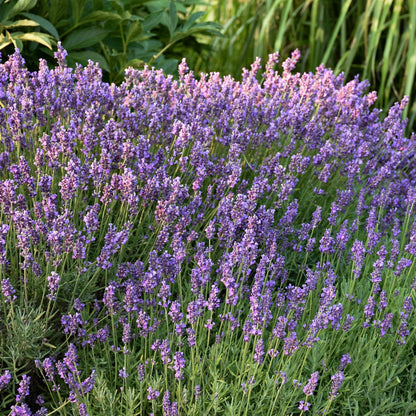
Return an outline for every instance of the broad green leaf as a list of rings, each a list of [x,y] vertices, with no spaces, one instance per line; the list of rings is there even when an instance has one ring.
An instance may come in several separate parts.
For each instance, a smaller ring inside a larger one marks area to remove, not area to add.
[[[142,33],[142,26],[140,22],[138,21],[133,21],[129,26],[126,37],[126,44],[128,44],[133,41],[138,40],[139,37]]]
[[[0,10],[0,22],[4,24],[5,21],[9,18],[11,11],[13,7],[13,3],[7,3],[3,5],[1,5]]]
[[[120,20],[122,19],[120,15],[116,13],[107,11],[96,10],[86,16],[81,20],[80,25],[83,24],[91,22],[103,22],[103,23],[110,20]]]
[[[160,11],[161,9],[165,9],[169,8],[169,4],[170,0],[152,0],[154,1],[150,1],[146,2],[146,6],[151,12]]]
[[[78,25],[82,15],[84,11],[85,4],[85,0],[71,0],[72,12],[73,21],[74,25]]]
[[[76,62],[77,62],[85,66],[88,65],[88,60],[90,60],[98,63],[101,69],[106,70],[104,71],[110,72],[110,70],[107,62],[105,58],[100,54],[96,52],[92,51],[73,51],[68,54],[68,57]]]
[[[184,25],[183,26],[183,30],[185,31],[193,25],[196,21],[198,19],[204,15],[205,15],[205,12],[194,12],[196,13],[192,13],[186,21]]]
[[[46,19],[40,16],[30,13],[21,13],[21,14],[38,23],[40,27],[44,29],[48,32],[58,40],[60,39],[57,31],[53,25]]]
[[[59,2],[55,1],[50,2],[48,10],[48,18],[51,23],[57,27],[58,22],[65,16],[66,11],[68,8],[69,0],[59,0]]]
[[[116,10],[119,15],[122,15],[124,11],[123,3],[121,1],[117,0],[111,0],[111,2],[112,8]]]
[[[22,20],[18,20],[13,23],[4,26],[8,29],[18,27],[34,27],[39,26],[38,23],[32,20],[26,19],[20,19]]]
[[[69,34],[67,38],[63,42],[63,47],[68,51],[85,48],[93,45],[104,39],[110,32],[104,29],[95,27],[90,27],[92,28],[80,29],[75,31]]]
[[[189,28],[186,32],[182,32],[183,36],[184,35],[187,36],[199,33],[208,33],[212,35],[217,36],[224,37],[224,35],[218,30],[223,28],[219,25],[212,22],[204,22],[193,25],[190,29]],[[181,33],[180,31],[176,33]]]
[[[169,17],[168,28],[170,33],[170,37],[172,38],[177,26],[178,21],[178,17],[175,4],[173,0],[170,1],[169,12]]]
[[[13,34],[14,37],[22,41],[31,41],[39,43],[51,49],[54,43],[54,40],[50,35],[38,32],[34,32],[30,33],[23,33],[16,36],[16,34]]]
[[[151,13],[143,22],[142,24],[143,28],[143,31],[147,32],[152,30],[152,29],[156,27],[163,22],[164,15],[164,11],[162,10],[160,11]]]
[[[10,11],[9,17],[15,16],[16,15],[24,11],[30,10],[32,8],[36,5],[37,1],[38,0],[18,0],[15,4],[13,1],[12,4],[14,3],[14,5]]]

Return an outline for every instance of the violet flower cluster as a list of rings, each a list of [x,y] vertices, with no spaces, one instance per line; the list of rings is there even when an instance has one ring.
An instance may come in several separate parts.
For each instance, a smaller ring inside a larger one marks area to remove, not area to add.
[[[43,376],[46,392],[66,392],[66,399],[77,407],[80,414],[87,414],[86,400],[102,368],[80,368],[80,350],[102,356],[116,367],[120,356],[123,361],[115,373],[120,386],[134,378],[142,386],[149,408],[157,402],[164,415],[180,415],[179,400],[170,385],[154,387],[150,377],[156,374],[179,386],[191,379],[191,370],[202,364],[192,388],[196,403],[204,393],[202,349],[216,351],[228,336],[241,337],[254,368],[269,368],[285,377],[281,388],[290,388],[279,362],[288,362],[301,351],[318,348],[327,331],[340,340],[353,329],[376,332],[382,341],[390,336],[401,346],[407,342],[413,310],[411,293],[400,292],[401,305],[398,312],[385,296],[392,291],[385,276],[406,280],[416,255],[416,223],[412,214],[416,198],[416,139],[404,137],[405,124],[400,117],[407,100],[393,106],[383,121],[374,105],[376,93],[365,94],[368,84],[356,78],[346,84],[344,78],[321,65],[314,74],[292,73],[300,54],[296,51],[283,65],[282,75],[274,69],[279,54],[272,54],[262,75],[258,59],[239,81],[214,73],[196,78],[184,60],[179,67],[179,81],[147,66],[141,71],[127,69],[124,83],[118,86],[102,82],[100,68],[94,64],[72,70],[65,63],[66,52],[59,46],[56,56],[59,65],[51,69],[41,60],[38,72],[28,72],[18,51],[0,66],[0,268],[2,300],[8,309],[28,292],[39,301],[61,332],[56,337],[67,346],[60,355],[51,353],[37,362],[36,371]],[[302,392],[309,400],[318,386],[331,385],[327,395],[334,401],[342,391],[345,367],[355,359],[345,352],[340,367],[325,377],[321,368],[312,370]],[[13,412],[22,407],[27,414],[36,414],[27,404],[29,377],[19,375],[21,381]],[[364,281],[372,286],[367,298],[357,303],[358,287]],[[345,294],[342,271],[351,270],[353,283]],[[133,368],[125,365],[128,356],[147,357]],[[1,374],[0,390],[10,386],[9,370]],[[296,402],[301,410],[307,412],[311,404],[305,400]],[[407,233],[399,231],[407,223]],[[318,301],[310,308],[310,298]]]

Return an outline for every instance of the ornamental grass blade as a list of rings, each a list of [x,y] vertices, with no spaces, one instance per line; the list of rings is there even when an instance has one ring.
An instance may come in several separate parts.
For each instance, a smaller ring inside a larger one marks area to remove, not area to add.
[[[335,42],[339,36],[339,34],[341,27],[345,21],[351,5],[352,0],[347,0],[342,6],[340,14],[334,29],[332,31],[331,37],[329,41],[326,46],[326,51],[321,61],[325,64],[327,64],[329,58],[333,53],[333,49]]]
[[[415,98],[415,93],[414,88],[416,69],[416,5],[414,1],[410,0],[408,1],[409,7],[408,32],[409,40],[409,45],[407,55],[405,73],[404,77],[405,81],[404,94],[409,96],[411,103]],[[416,102],[413,102],[410,119],[411,124],[413,124],[415,118],[416,112]],[[409,112],[409,106],[407,106],[404,111],[404,117],[408,116]]]
[[[279,51],[283,49],[283,42],[285,34],[289,29],[292,22],[292,16],[294,12],[290,13],[292,9],[293,4],[293,0],[287,0],[285,4],[282,14],[277,35],[274,44],[274,50]]]
[[[393,78],[400,68],[392,66],[392,57],[398,57],[399,55],[397,47],[400,46],[399,40],[399,36],[403,36],[398,29],[399,21],[403,3],[403,0],[396,0],[393,6],[393,14],[388,26],[389,28],[384,48],[383,58],[381,70],[381,80],[379,90],[380,92],[384,92],[383,101],[385,105],[388,101],[389,90],[386,87],[386,81],[388,77],[388,74],[393,74]],[[393,62],[397,62],[397,60],[393,61]]]

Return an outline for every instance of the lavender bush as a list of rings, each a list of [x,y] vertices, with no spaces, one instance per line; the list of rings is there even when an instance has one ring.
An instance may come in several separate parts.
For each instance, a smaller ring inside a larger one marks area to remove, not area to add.
[[[72,70],[65,65],[66,52],[60,46],[55,56],[59,64],[51,71],[42,60],[38,72],[28,72],[18,51],[0,66],[0,277],[2,290],[0,308],[0,399],[2,415],[183,415],[412,414],[415,410],[415,288],[416,224],[414,210],[416,195],[415,136],[404,138],[405,122],[400,120],[406,101],[396,104],[384,118],[372,107],[376,93],[365,94],[368,84],[357,79],[344,85],[343,77],[321,66],[312,74],[293,73],[299,55],[296,50],[277,73],[278,54],[271,55],[262,75],[259,60],[243,73],[242,82],[214,73],[196,79],[184,61],[179,65],[179,81],[156,70],[128,70],[121,86],[102,82],[100,67],[92,64]]]

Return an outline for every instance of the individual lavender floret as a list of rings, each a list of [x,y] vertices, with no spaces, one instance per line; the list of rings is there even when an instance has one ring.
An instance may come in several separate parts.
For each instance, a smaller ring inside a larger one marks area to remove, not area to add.
[[[301,401],[299,403],[299,410],[304,411],[308,411],[310,406],[310,403],[309,402]]]
[[[146,390],[150,393],[147,395],[147,399],[151,401],[151,400],[155,400],[160,396],[160,392],[156,389],[150,387]]]
[[[85,306],[85,304],[81,302],[82,301],[78,298],[77,298],[75,299],[74,300],[74,308],[77,312],[81,312],[84,308]]]
[[[310,379],[309,379],[307,384],[304,386],[303,391],[307,396],[312,396],[317,385],[319,377],[319,372],[317,371],[313,373],[312,372]]]
[[[341,359],[340,361],[340,365],[338,367],[339,372],[340,370],[344,370],[347,365],[351,363],[351,358],[349,354],[344,354]]]
[[[338,372],[331,376],[332,384],[330,395],[330,399],[332,399],[339,395],[338,391],[341,386],[343,381],[345,377],[343,371],[338,371]]]
[[[16,291],[15,290],[8,279],[3,279],[2,282],[2,292],[5,298],[5,301],[9,303],[10,303],[17,299],[17,296],[15,295]]]
[[[5,370],[5,371],[0,377],[0,390],[3,389],[10,383],[11,379],[12,378],[10,373],[9,370]]]
[[[119,377],[123,378],[121,379],[125,379],[130,375],[126,372],[125,367],[124,367],[120,369],[119,372]]]

